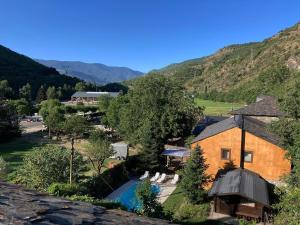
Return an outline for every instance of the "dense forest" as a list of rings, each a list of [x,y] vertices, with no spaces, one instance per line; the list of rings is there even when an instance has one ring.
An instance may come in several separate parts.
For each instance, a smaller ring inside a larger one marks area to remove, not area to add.
[[[61,75],[53,68],[49,68],[40,64],[36,62],[30,58],[12,51],[5,47],[0,45],[0,80],[7,80],[10,86],[11,86],[15,93],[21,88],[28,83],[31,85],[32,98],[34,98],[39,88],[43,85],[46,87],[52,86],[57,87],[62,87],[68,85],[74,87],[80,80],[76,78],[70,77],[65,75]]]
[[[299,72],[300,66],[300,23],[280,32],[272,37],[260,42],[232,45],[224,48],[212,55],[202,58],[189,60],[184,62],[170,65],[160,70],[156,71],[165,75],[181,81],[192,92],[203,98],[225,101],[253,101],[257,95],[264,94],[281,95],[284,86],[288,86],[293,83],[300,80],[300,76]]]

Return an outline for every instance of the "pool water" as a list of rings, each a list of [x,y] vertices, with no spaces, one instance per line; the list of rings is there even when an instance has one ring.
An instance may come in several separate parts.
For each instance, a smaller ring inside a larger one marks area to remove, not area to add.
[[[117,196],[116,196],[112,199],[111,200],[121,203],[124,206],[129,210],[132,211],[139,210],[141,207],[141,205],[139,201],[136,196],[136,191],[137,187],[140,182],[141,181],[134,181],[121,193]],[[156,193],[160,193],[160,189],[159,185],[155,184],[152,184],[152,191]]]

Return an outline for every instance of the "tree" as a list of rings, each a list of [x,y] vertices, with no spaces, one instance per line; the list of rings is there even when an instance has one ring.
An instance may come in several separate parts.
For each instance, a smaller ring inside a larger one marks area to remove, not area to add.
[[[58,98],[57,94],[56,89],[54,86],[50,86],[50,88],[49,86],[46,92],[46,95],[48,100],[51,99],[57,99]]]
[[[8,98],[12,97],[13,94],[13,90],[12,89],[9,85],[7,80],[0,80],[0,101],[3,98]]]
[[[20,129],[19,125],[19,121],[17,113],[17,111],[14,105],[9,102],[0,100],[0,142],[7,139],[12,137],[19,136],[21,132]]]
[[[133,84],[127,95],[118,97],[111,102],[106,115],[108,124],[118,131],[125,139],[134,144],[140,143],[145,151],[149,152],[153,149],[151,158],[156,160],[153,161],[154,168],[163,149],[163,145],[169,138],[181,136],[188,136],[196,122],[202,114],[202,109],[196,106],[191,95],[187,94],[184,88],[176,80],[157,74],[153,74],[148,76],[137,79]]]
[[[75,89],[77,91],[86,91],[87,90],[87,86],[85,82],[78,82],[77,84],[76,82]]]
[[[19,97],[22,98],[26,99],[29,102],[31,102],[31,97],[32,95],[31,90],[31,86],[28,82],[27,84],[23,86],[23,87],[19,89]]]
[[[153,172],[158,170],[160,166],[160,154],[164,149],[164,142],[161,138],[157,137],[157,135],[156,131],[151,128],[155,126],[150,124],[154,121],[150,119],[144,123],[145,128],[145,132],[142,137],[141,142],[143,149],[143,150],[139,158],[140,167],[146,170]]]
[[[207,183],[209,182],[210,178],[210,177],[205,174],[206,170],[209,166],[204,162],[206,161],[204,158],[203,153],[200,147],[198,145],[194,150],[183,171],[181,183],[181,185],[187,198],[188,198],[191,203],[195,204],[200,202],[204,200],[206,195],[206,192],[204,188]]]
[[[145,180],[138,185],[136,191],[136,195],[138,199],[141,204],[141,209],[139,212],[144,215],[146,216],[155,217],[161,217],[163,212],[162,211],[162,207],[158,201],[157,200],[157,195],[158,193],[154,191],[149,180]]]
[[[45,146],[37,147],[32,151],[25,155],[23,160],[23,164],[21,168],[17,171],[17,175],[15,179],[15,182],[23,184],[28,187],[37,189],[42,190],[46,190],[48,186],[54,183],[66,183],[68,180],[69,164],[69,160],[70,150],[67,149],[58,145],[47,145]],[[73,177],[76,181],[79,179],[82,172],[86,171],[86,163],[80,154],[76,153],[74,156],[74,164]]]
[[[76,116],[71,116],[65,120],[64,124],[63,125],[63,130],[69,140],[70,140],[71,144],[70,164],[69,183],[72,184],[73,180],[73,170],[74,165],[73,165],[75,149],[74,148],[74,144],[76,140],[77,139],[83,137],[84,133],[88,130],[89,126],[87,122],[84,117],[75,115]]]
[[[42,116],[44,121],[48,128],[49,136],[50,139],[51,137],[51,133],[52,131],[57,132],[61,129],[61,125],[64,120],[64,109],[62,105],[59,101],[54,99],[50,99],[50,100],[43,101],[41,104],[41,108],[39,112]]]
[[[98,103],[99,111],[103,112],[107,112],[108,109],[111,101],[114,98],[108,95],[103,95],[98,98]]]
[[[298,225],[300,220],[300,188],[290,188],[292,189],[284,190],[280,195],[280,201],[279,203],[275,205],[275,207],[278,211],[277,216],[276,214],[274,224],[279,225]]]
[[[180,83],[170,78],[157,74],[153,74],[137,79],[134,83],[128,93],[128,102],[119,110],[120,119],[119,132],[128,140],[132,143],[139,143],[141,140],[141,134],[145,133],[144,126],[144,121],[148,119],[150,114],[152,118],[155,131],[158,137],[165,141],[170,138],[175,137],[189,135],[193,127],[202,114],[202,110],[200,107],[196,106],[191,95],[187,94],[185,90]]]
[[[287,149],[286,156],[293,164],[293,168],[291,173],[286,178],[286,180],[291,186],[300,188],[300,177],[299,179],[300,171],[300,121],[299,123],[300,115],[300,83],[295,83],[285,91],[284,95],[279,98],[279,105],[284,114],[279,120],[272,123],[270,127],[271,131],[279,136],[281,140],[281,144]]]
[[[87,146],[87,152],[89,156],[89,158],[95,170],[97,171],[98,175],[102,174],[101,173],[101,170],[103,166],[106,159],[112,156],[113,156],[114,152],[111,146],[111,142],[107,136],[103,131],[99,130],[95,131],[90,135],[89,142]]]
[[[17,112],[18,116],[32,115],[31,114],[32,110],[32,106],[26,99],[22,98],[23,99],[14,100],[10,100],[10,102],[15,108]]]
[[[43,101],[47,99],[47,97],[45,89],[43,85],[42,84],[38,90],[36,97],[36,101],[37,103],[41,103]]]

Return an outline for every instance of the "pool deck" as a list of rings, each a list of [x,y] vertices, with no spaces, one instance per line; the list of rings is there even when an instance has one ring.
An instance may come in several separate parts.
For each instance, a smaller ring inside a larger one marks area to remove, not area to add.
[[[162,203],[166,201],[166,200],[176,188],[176,185],[170,183],[170,180],[169,180],[164,183],[160,184],[159,184],[155,182],[152,182],[158,184],[160,187],[160,191],[158,195],[158,202]],[[137,181],[139,179],[131,179],[131,180],[127,182],[123,185],[114,191],[105,198],[105,199],[109,200],[113,200],[127,189],[133,183]]]

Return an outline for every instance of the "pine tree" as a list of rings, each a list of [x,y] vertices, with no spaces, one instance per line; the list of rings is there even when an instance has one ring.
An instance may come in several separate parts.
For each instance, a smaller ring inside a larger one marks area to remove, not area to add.
[[[157,170],[160,166],[160,155],[164,149],[164,145],[162,139],[158,137],[156,137],[154,129],[153,129],[149,123],[148,124],[148,128],[144,134],[143,133],[142,141],[143,151],[140,157],[141,168],[148,170],[152,172],[157,171]],[[145,122],[146,126],[147,122]]]
[[[206,195],[206,191],[205,191],[204,187],[208,182],[211,178],[205,174],[206,170],[209,166],[204,162],[206,161],[203,155],[201,148],[198,145],[193,152],[191,157],[188,161],[184,169],[181,182],[181,185],[184,191],[185,195],[189,200],[192,203],[198,203],[204,200]]]
[[[47,99],[46,92],[43,85],[39,88],[39,89],[37,93],[36,100],[37,103],[41,103],[43,101]]]

